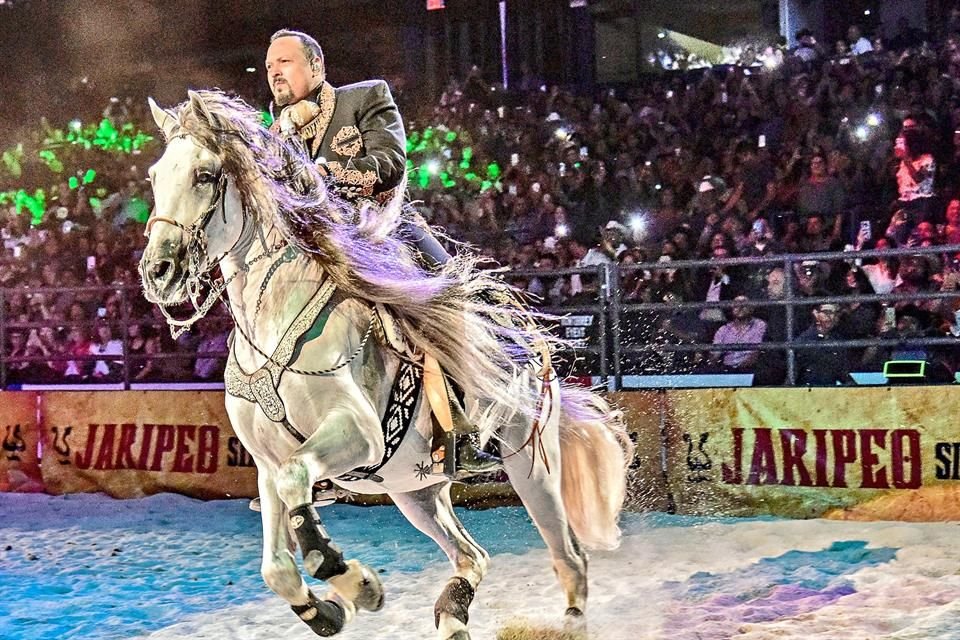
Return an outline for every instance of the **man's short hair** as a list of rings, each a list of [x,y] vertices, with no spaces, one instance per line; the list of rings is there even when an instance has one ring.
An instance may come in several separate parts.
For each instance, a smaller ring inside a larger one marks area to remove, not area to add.
[[[321,47],[317,40],[305,33],[299,31],[287,29],[282,29],[275,32],[270,38],[271,44],[279,38],[288,37],[296,37],[301,43],[305,56],[308,61],[312,61],[314,57],[319,57],[322,65],[324,61],[324,55]]]

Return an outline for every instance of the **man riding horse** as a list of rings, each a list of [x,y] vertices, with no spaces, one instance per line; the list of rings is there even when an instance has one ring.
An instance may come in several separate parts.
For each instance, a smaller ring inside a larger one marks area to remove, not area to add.
[[[379,206],[404,197],[406,172],[406,136],[401,117],[386,82],[377,79],[336,88],[326,81],[324,55],[318,42],[306,33],[283,29],[272,35],[266,58],[267,79],[276,105],[282,108],[271,129],[308,154],[338,196],[358,206],[367,201]],[[496,458],[478,449],[471,435],[476,431],[457,401],[452,401],[448,386],[437,366],[425,365],[426,392],[436,419],[434,458],[436,472],[455,477],[491,471],[499,466]],[[400,224],[400,233],[413,246],[426,264],[433,267],[446,263],[451,257],[426,226],[403,220]]]

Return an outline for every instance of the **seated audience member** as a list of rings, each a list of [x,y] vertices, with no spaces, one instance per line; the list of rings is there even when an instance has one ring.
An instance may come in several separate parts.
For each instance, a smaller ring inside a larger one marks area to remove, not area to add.
[[[580,266],[592,266],[615,263],[619,257],[627,248],[624,241],[628,233],[626,227],[619,222],[611,220],[606,224],[601,232],[601,242],[596,246],[591,248],[580,262]]]
[[[749,300],[746,296],[738,295],[733,301],[741,303],[732,307],[731,311],[732,319],[717,330],[713,338],[713,343],[719,345],[730,345],[755,344],[763,342],[767,328],[766,322],[753,316],[753,308],[748,304]],[[714,362],[722,363],[724,370],[730,372],[751,372],[760,355],[759,351],[738,350],[739,351],[713,352],[711,356]]]
[[[827,161],[824,155],[813,155],[810,161],[810,175],[801,185],[798,192],[796,207],[801,217],[816,215],[822,216],[832,224],[833,220],[844,212],[846,205],[846,194],[843,185],[837,178],[830,175],[827,170]]]
[[[716,302],[734,299],[737,293],[736,286],[727,266],[723,265],[717,265],[708,268],[701,278],[695,289],[693,300],[697,301]],[[714,307],[703,308],[699,316],[710,336],[727,320],[722,309]],[[715,259],[725,259],[731,257],[727,248],[717,247],[712,250],[711,257]]]
[[[194,364],[194,377],[205,381],[218,379],[222,377],[226,361],[224,355],[228,350],[229,331],[217,326],[215,320],[206,320],[201,328],[201,339],[196,349],[197,358]]]
[[[108,323],[97,323],[95,330],[95,340],[89,345],[89,354],[94,355],[104,355],[123,356],[123,345],[121,341],[113,337],[113,330]],[[120,379],[122,360],[110,360],[102,359],[94,362],[91,378],[99,381]]]
[[[850,381],[847,349],[840,347],[829,347],[825,348],[801,348],[796,350],[796,381],[798,385],[811,386],[833,386],[839,384],[846,384]],[[818,342],[841,340],[842,336],[837,329],[839,317],[839,307],[835,304],[824,303],[816,306],[813,311],[813,324],[797,338],[799,343],[814,344]]]

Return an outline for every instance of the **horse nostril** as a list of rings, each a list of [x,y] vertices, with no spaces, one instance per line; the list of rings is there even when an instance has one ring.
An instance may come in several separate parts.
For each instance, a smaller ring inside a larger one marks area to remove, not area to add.
[[[150,275],[153,280],[158,281],[162,281],[167,274],[172,270],[172,261],[168,260],[159,260],[153,264],[150,270]]]

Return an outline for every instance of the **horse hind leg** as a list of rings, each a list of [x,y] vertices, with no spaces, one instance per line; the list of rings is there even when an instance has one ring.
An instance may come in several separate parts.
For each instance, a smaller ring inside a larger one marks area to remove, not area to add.
[[[488,570],[490,556],[468,534],[454,512],[449,493],[450,484],[446,483],[431,486],[415,492],[390,495],[396,506],[413,525],[439,545],[455,568],[455,574],[446,584],[435,604],[435,622],[440,640],[469,640],[470,636],[468,631],[469,611],[476,589]]]
[[[588,590],[587,573],[588,557],[574,533],[569,523],[562,495],[559,436],[554,429],[543,433],[543,445],[549,470],[538,452],[536,459],[531,458],[532,447],[523,445],[530,432],[530,426],[527,422],[521,429],[517,424],[509,431],[517,437],[510,437],[503,450],[517,452],[504,458],[504,467],[512,486],[533,520],[550,553],[555,573],[566,595],[567,607],[565,614],[568,622],[575,626],[583,625]]]

